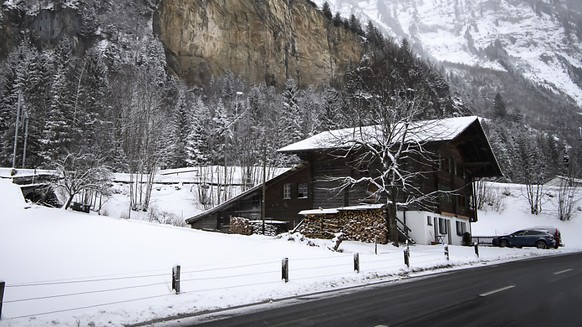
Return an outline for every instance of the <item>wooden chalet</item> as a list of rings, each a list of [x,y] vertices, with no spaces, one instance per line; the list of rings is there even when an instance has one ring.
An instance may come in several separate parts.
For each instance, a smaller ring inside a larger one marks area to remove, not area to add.
[[[279,152],[297,154],[303,162],[290,170],[266,182],[265,216],[268,221],[283,223],[286,229],[295,229],[315,237],[332,237],[336,232],[349,230],[354,235],[346,235],[351,239],[363,241],[386,240],[385,227],[378,222],[384,221],[383,210],[379,210],[387,200],[376,195],[375,190],[368,185],[357,185],[347,188],[337,188],[344,177],[358,178],[374,170],[377,163],[355,167],[352,158],[362,153],[346,151],[351,148],[347,141],[363,129],[352,128],[325,132],[282,148]],[[472,116],[410,123],[408,142],[419,144],[431,154],[431,160],[421,163],[428,158],[414,158],[419,171],[425,171],[415,181],[421,194],[442,193],[428,201],[398,208],[399,226],[402,236],[412,242],[427,244],[435,243],[460,244],[464,233],[470,231],[470,222],[478,221],[474,203],[472,181],[476,178],[502,176],[501,172],[478,117]],[[213,208],[185,221],[193,228],[228,232],[230,217],[241,217],[259,221],[261,214],[262,184],[251,189]],[[354,234],[366,232],[368,236]],[[363,128],[374,130],[373,126]],[[402,192],[402,199],[408,195]]]
[[[478,117],[472,116],[409,123],[407,130],[406,142],[421,144],[423,149],[430,153],[430,160],[425,156],[411,159],[407,170],[417,170],[425,172],[415,179],[416,187],[420,194],[439,194],[431,199],[408,206],[398,208],[399,226],[402,236],[413,242],[425,244],[435,243],[460,244],[464,233],[470,232],[470,223],[478,220],[474,204],[472,181],[476,178],[502,176],[501,171],[489,144]],[[297,154],[303,161],[309,163],[310,187],[313,191],[312,209],[302,212],[310,226],[301,226],[303,230],[313,231],[315,226],[325,226],[325,220],[336,219],[327,209],[335,209],[342,213],[342,221],[352,224],[363,224],[361,217],[369,217],[363,204],[379,204],[386,203],[386,199],[379,197],[369,185],[356,185],[344,189],[337,188],[344,177],[351,177],[357,179],[377,169],[377,162],[359,163],[360,167],[354,165],[354,158],[361,156],[361,148],[353,147],[354,136],[377,132],[377,126],[361,127],[324,132],[307,139],[282,148],[280,152]],[[313,234],[320,235],[332,235],[340,230],[354,229],[349,226],[338,226],[337,230],[319,231]],[[400,203],[405,202],[406,197],[412,195],[401,192]],[[347,235],[353,239],[363,239],[361,235]],[[360,210],[341,210],[360,206]],[[372,233],[377,240],[378,233]],[[378,139],[375,135],[369,139]],[[381,212],[374,206],[375,212]],[[318,215],[318,207],[322,214]],[[346,217],[346,212],[352,216]]]

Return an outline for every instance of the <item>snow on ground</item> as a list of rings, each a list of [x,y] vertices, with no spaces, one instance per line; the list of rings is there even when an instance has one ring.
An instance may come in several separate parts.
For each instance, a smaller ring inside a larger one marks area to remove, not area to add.
[[[345,242],[340,245],[341,253],[329,251],[330,240],[308,240],[299,235],[284,235],[277,237],[226,235],[146,222],[133,219],[115,218],[35,206],[24,210],[21,201],[3,201],[0,217],[0,279],[6,282],[2,315],[0,326],[116,326],[183,314],[272,300],[277,306],[277,300],[295,295],[391,280],[447,269],[480,266],[512,259],[582,250],[582,240],[577,236],[582,227],[578,216],[566,224],[554,219],[550,203],[540,217],[532,217],[527,211],[517,185],[495,184],[496,191],[505,193],[501,213],[482,211],[479,223],[473,225],[474,234],[491,234],[513,231],[517,228],[552,224],[562,229],[566,246],[558,250],[519,249],[480,247],[480,258],[476,257],[473,247],[450,246],[450,261],[446,260],[443,246],[416,245],[411,247],[411,268],[404,266],[402,248],[378,244],[377,255],[373,244]],[[181,265],[181,294],[175,294],[171,288],[171,269],[176,265]],[[7,182],[0,182],[2,198],[15,197],[15,188]],[[281,279],[282,258],[289,258],[289,283]],[[360,274],[353,270],[353,253],[360,253]],[[169,194],[166,201],[173,201]]]
[[[582,201],[579,202],[573,218],[569,221],[561,221],[558,219],[557,206],[557,187],[544,187],[543,192],[545,195],[542,208],[542,212],[538,215],[531,215],[526,198],[524,197],[525,189],[523,185],[515,184],[511,184],[493,183],[491,189],[499,195],[501,199],[501,212],[497,212],[491,209],[479,211],[479,221],[472,225],[472,234],[482,236],[507,234],[523,228],[529,228],[537,226],[554,226],[560,229],[562,237],[567,249],[582,249],[582,212],[579,206],[582,206]],[[582,200],[582,189],[574,196]]]

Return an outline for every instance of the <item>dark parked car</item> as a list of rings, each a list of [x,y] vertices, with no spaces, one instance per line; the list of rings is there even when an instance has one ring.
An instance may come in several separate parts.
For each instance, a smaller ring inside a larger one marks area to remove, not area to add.
[[[492,240],[492,246],[509,247],[535,247],[543,249],[555,247],[556,242],[554,236],[547,231],[535,229],[523,229],[525,230],[520,230],[508,235],[494,237]]]
[[[546,231],[554,236],[555,242],[556,240],[555,248],[559,248],[560,246],[564,246],[564,244],[562,241],[561,234],[558,228],[550,226],[535,226],[534,229]]]

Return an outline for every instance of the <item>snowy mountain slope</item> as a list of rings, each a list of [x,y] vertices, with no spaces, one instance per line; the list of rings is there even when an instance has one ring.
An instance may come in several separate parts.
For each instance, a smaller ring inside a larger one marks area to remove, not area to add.
[[[522,77],[559,95],[571,98],[578,106],[582,106],[582,30],[580,6],[576,1],[563,1],[550,4],[545,1],[522,0],[329,0],[330,8],[346,17],[353,13],[364,22],[371,20],[395,39],[407,38],[418,52],[430,59],[446,65],[450,63],[481,67],[498,71],[511,73]],[[324,0],[317,0],[318,5],[323,4]]]

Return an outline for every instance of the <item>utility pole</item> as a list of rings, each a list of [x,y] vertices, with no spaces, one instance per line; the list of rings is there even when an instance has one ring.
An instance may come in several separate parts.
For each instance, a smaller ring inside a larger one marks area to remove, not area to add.
[[[19,91],[18,98],[17,112],[15,128],[14,146],[13,151],[13,155],[12,168],[14,169],[16,166],[16,156],[18,140],[18,131],[20,123],[20,115],[21,109],[22,95],[21,91]]]
[[[266,203],[265,205],[266,197],[266,151],[265,136],[263,136],[262,156],[263,161],[262,166],[262,187],[261,208],[262,232],[263,235],[265,235],[265,217]]]
[[[29,125],[29,115],[27,110],[25,108],[23,113],[24,117],[24,138],[23,153],[22,164],[22,168],[25,168],[25,164],[27,148],[28,129]]]

